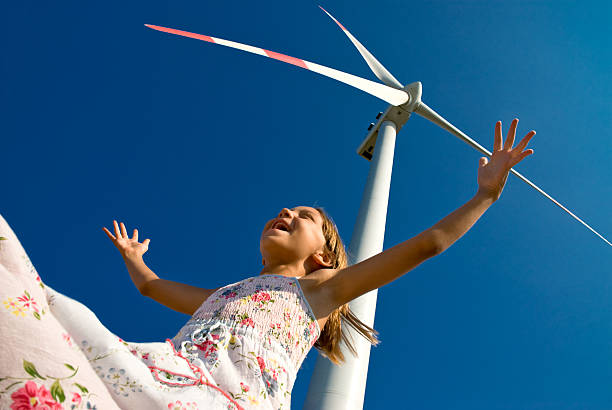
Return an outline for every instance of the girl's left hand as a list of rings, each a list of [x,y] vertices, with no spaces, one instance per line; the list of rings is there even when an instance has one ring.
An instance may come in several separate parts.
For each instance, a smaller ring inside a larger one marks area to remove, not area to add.
[[[129,238],[126,228],[123,222],[121,222],[121,232],[115,219],[113,220],[114,228],[116,236],[112,235],[110,231],[105,227],[102,228],[107,235],[120,252],[123,258],[136,258],[140,257],[147,252],[150,239],[145,239],[142,243],[138,242],[138,230],[134,229],[132,238]]]
[[[484,157],[480,158],[477,181],[479,186],[478,193],[491,197],[495,201],[499,198],[503,189],[510,170],[513,167],[529,155],[533,154],[534,150],[530,149],[523,151],[529,141],[536,133],[534,130],[530,131],[520,142],[515,148],[511,148],[514,142],[518,118],[515,118],[511,123],[505,143],[502,149],[501,121],[498,121],[495,126],[494,149],[490,158]]]

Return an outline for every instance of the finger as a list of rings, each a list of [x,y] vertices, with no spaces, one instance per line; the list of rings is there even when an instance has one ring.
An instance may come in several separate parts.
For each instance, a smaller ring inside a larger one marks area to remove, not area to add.
[[[124,238],[129,239],[129,236],[127,235],[126,228],[123,222],[121,222],[121,231]]]
[[[150,239],[146,239],[143,241],[143,245],[148,247],[149,242],[150,244]]]
[[[116,220],[113,220],[114,226],[115,234],[117,238],[120,238],[121,236],[118,225]]]
[[[501,121],[498,121],[495,126],[494,150],[494,151],[498,151],[502,149],[502,143],[501,128],[502,124]]]
[[[504,149],[511,149],[515,139],[516,128],[518,123],[518,118],[514,118],[510,126],[506,140],[504,145]]]
[[[517,151],[522,153],[522,152],[527,145],[529,141],[536,133],[533,129],[532,131],[531,131],[527,134],[515,148]]]
[[[511,166],[512,167],[513,167],[520,162],[525,158],[530,155],[534,153],[534,149],[530,149],[525,151],[518,157],[518,159],[514,161],[513,162]]]
[[[136,229],[134,229],[133,234],[133,239],[137,241],[138,241],[138,230]]]
[[[106,227],[103,227],[103,229],[109,238],[114,241],[115,239],[116,241],[115,235],[114,237]]]

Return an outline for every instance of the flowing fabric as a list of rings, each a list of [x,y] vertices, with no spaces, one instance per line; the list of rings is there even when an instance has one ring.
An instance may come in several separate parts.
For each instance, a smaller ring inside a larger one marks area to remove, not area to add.
[[[44,285],[16,237],[0,215],[0,239],[0,259],[0,297],[4,306],[0,318],[4,346],[0,354],[0,407],[15,409],[90,409],[289,409],[294,381],[301,364],[320,334],[319,326],[296,278],[274,275],[254,276],[220,288],[207,299],[174,337],[163,342],[144,343],[128,342],[109,331],[85,305]],[[36,340],[23,340],[24,333]]]

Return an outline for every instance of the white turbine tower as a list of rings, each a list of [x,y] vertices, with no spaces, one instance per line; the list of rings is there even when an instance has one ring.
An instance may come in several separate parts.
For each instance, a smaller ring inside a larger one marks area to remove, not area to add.
[[[272,58],[310,70],[352,86],[390,103],[385,111],[377,116],[377,122],[370,125],[369,132],[358,148],[357,153],[372,162],[348,252],[355,258],[348,263],[353,265],[382,252],[388,200],[396,134],[414,112],[446,130],[471,146],[482,154],[491,157],[492,153],[462,132],[421,101],[422,87],[420,81],[402,86],[359,41],[330,14],[321,7],[340,27],[359,51],[373,72],[384,84],[378,83],[311,62],[260,48],[222,39],[180,30],[151,25],[145,25],[153,29],[234,48]],[[345,329],[353,338],[359,357],[355,359],[346,348],[342,348],[346,361],[341,367],[333,365],[330,361],[318,356],[304,408],[332,410],[359,409],[363,407],[370,349],[370,344],[349,327]],[[351,310],[365,323],[373,327],[377,293],[376,289],[350,302]],[[539,192],[581,223],[612,247],[609,241],[541,189],[515,170],[509,169],[513,174]]]

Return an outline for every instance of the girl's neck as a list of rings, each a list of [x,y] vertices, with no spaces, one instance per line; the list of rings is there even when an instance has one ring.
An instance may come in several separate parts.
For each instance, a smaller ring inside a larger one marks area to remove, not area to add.
[[[298,278],[307,275],[303,267],[299,268],[295,266],[287,265],[278,265],[274,266],[264,266],[259,275],[269,274],[273,274],[278,275]]]

